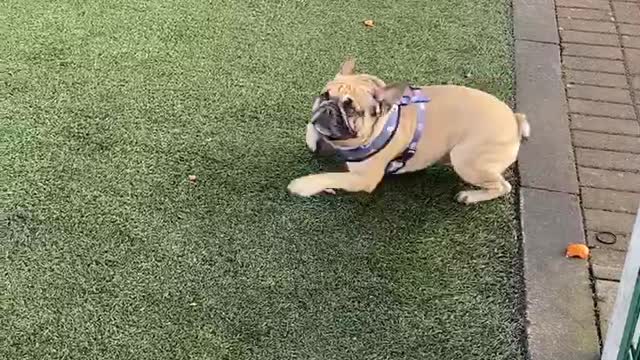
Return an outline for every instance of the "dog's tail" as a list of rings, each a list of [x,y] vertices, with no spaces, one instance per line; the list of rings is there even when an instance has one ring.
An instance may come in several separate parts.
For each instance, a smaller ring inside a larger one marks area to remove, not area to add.
[[[530,137],[531,129],[526,117],[526,115],[522,113],[515,113],[514,115],[517,123],[518,127],[519,134],[522,139],[526,139]]]

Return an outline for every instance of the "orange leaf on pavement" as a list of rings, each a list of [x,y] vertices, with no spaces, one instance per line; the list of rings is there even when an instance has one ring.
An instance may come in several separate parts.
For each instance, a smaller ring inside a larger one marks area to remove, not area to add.
[[[576,257],[582,259],[588,259],[590,251],[588,247],[586,245],[582,244],[570,244],[566,249],[566,257]]]

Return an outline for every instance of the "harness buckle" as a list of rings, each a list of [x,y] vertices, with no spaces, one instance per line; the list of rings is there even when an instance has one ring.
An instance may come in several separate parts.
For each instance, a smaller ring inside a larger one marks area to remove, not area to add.
[[[385,173],[390,174],[394,174],[401,169],[406,165],[406,161],[402,159],[398,158],[393,160],[386,166]]]
[[[410,149],[405,150],[400,157],[401,160],[403,164],[403,166],[407,164],[405,163],[412,158],[415,155],[416,151],[417,150],[413,149],[409,148]]]

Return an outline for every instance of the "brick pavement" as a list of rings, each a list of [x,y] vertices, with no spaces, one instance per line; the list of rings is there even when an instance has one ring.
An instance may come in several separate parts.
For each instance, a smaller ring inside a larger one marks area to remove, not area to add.
[[[599,316],[601,341],[606,334],[606,328],[615,297],[630,233],[640,200],[640,0],[556,0],[556,11],[560,37],[562,65],[568,103],[571,133],[577,167],[581,202],[587,241],[592,250],[590,263]]]

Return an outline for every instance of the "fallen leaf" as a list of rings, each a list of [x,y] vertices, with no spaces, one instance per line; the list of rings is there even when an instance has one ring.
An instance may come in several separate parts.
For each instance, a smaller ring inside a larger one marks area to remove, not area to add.
[[[373,20],[366,20],[363,22],[366,27],[370,27],[370,28],[375,26],[375,24]]]
[[[566,257],[585,259],[588,259],[590,251],[588,247],[583,244],[579,244],[575,243],[577,244],[570,244],[566,249]]]

